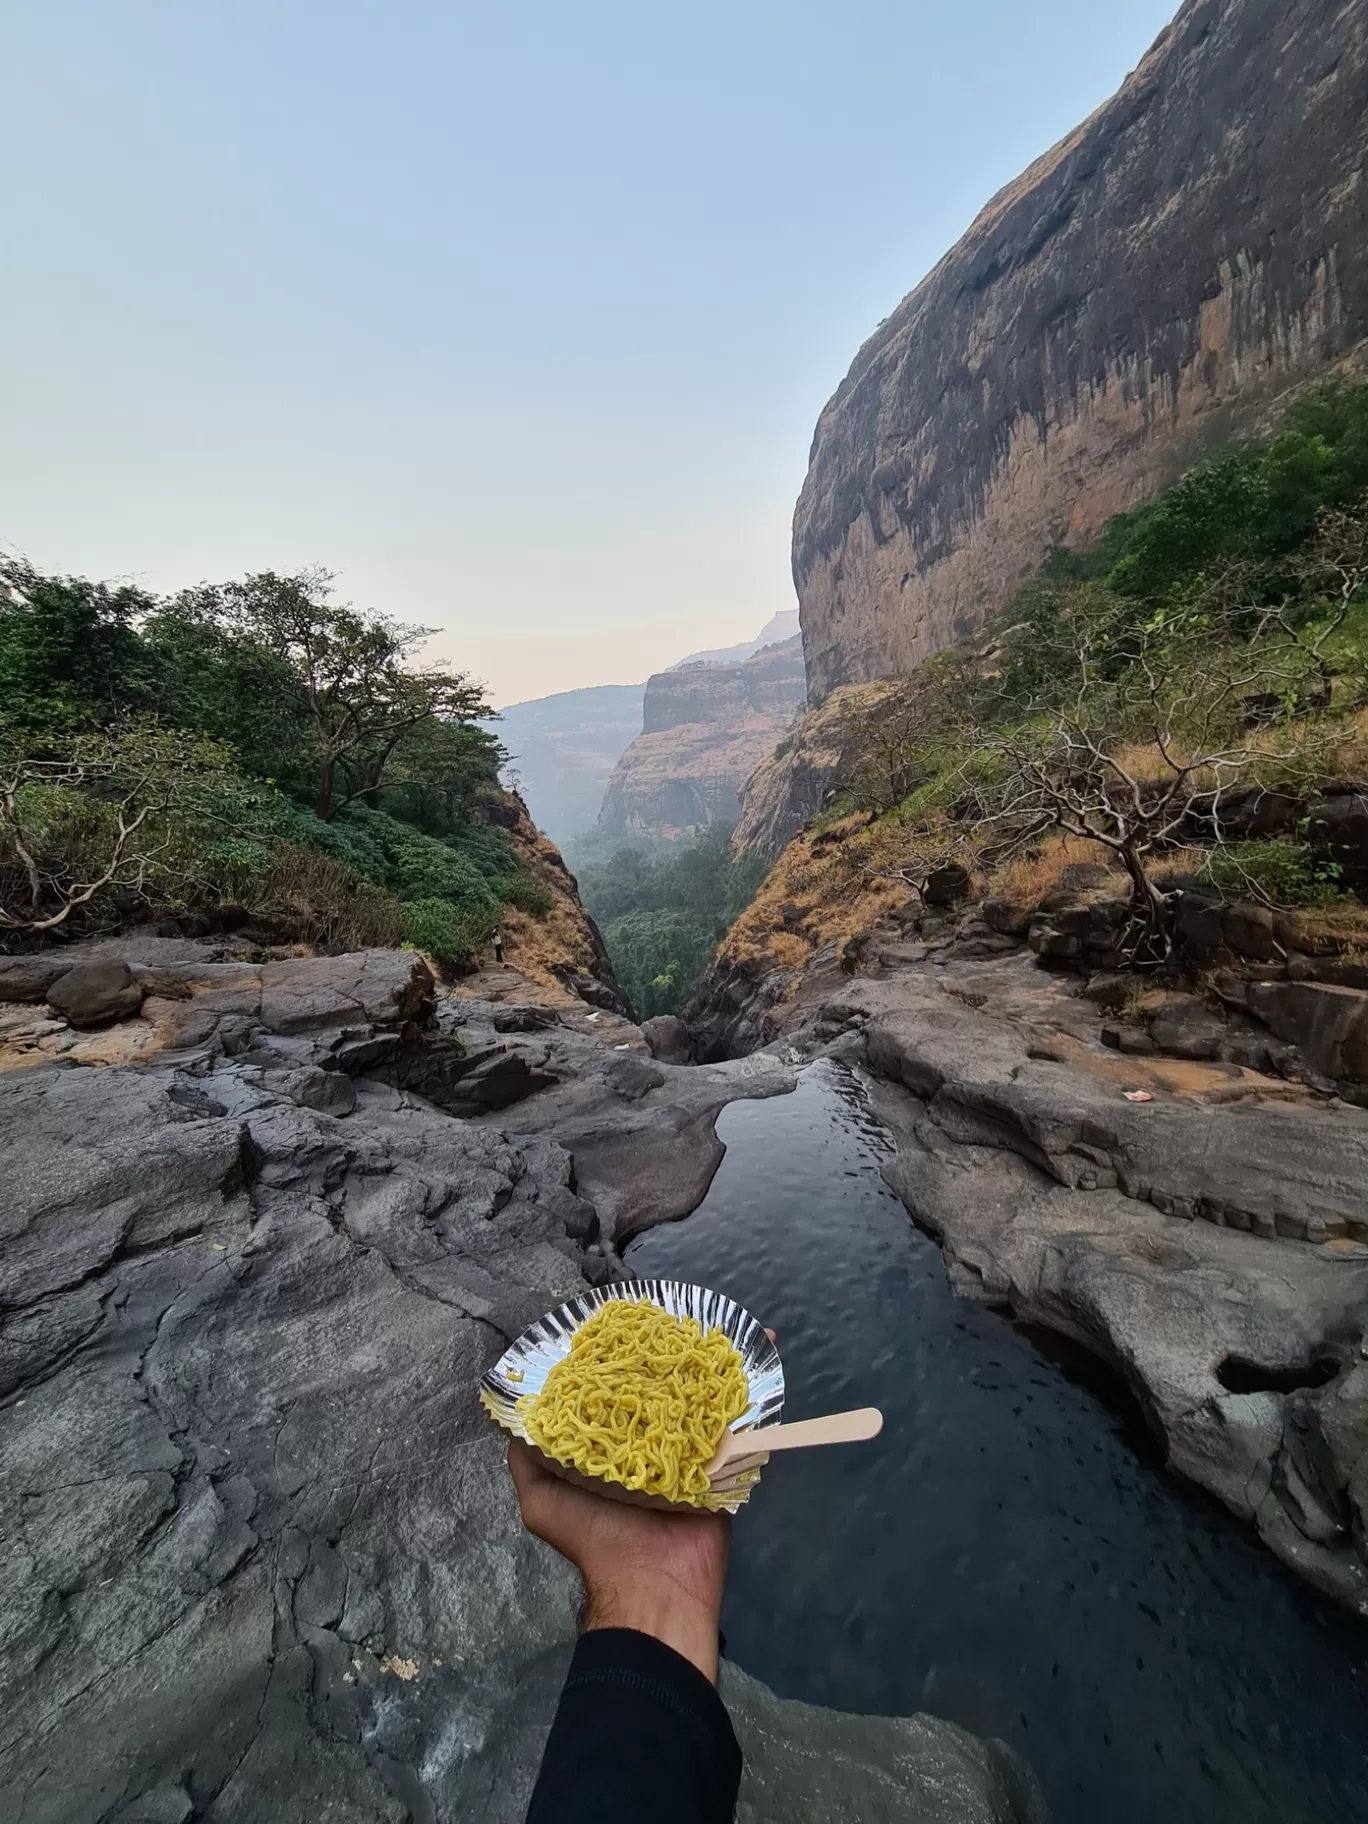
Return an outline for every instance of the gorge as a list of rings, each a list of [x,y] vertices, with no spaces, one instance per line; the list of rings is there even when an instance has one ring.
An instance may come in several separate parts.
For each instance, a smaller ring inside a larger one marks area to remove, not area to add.
[[[792,1416],[877,1402],[888,1423],[869,1452],[778,1456],[735,1525],[721,1687],[746,1756],[738,1824],[1066,1824],[1357,1818],[1368,1792],[1368,425],[1364,177],[1368,10],[1359,0],[1189,0],[1118,95],[1007,188],[867,342],[818,423],[792,539],[801,614],[650,677],[511,705],[501,724],[468,676],[416,662],[417,629],[336,602],[323,572],[261,573],[168,596],[0,563],[0,1693],[0,1814],[21,1824],[521,1824],[579,1620],[575,1573],[522,1527],[478,1377],[526,1326],[588,1286],[673,1274],[728,1291],[778,1332]],[[593,826],[605,857],[574,873],[557,845]]]

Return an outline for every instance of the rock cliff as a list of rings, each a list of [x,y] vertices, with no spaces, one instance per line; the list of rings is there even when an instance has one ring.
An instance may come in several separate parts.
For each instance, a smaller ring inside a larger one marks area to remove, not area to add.
[[[739,795],[739,813],[733,844],[736,854],[755,853],[773,862],[809,820],[823,808],[829,793],[847,784],[871,729],[887,714],[895,712],[902,697],[900,681],[882,680],[873,683],[841,687],[798,717],[784,738],[745,781]]]
[[[597,926],[580,899],[577,884],[558,849],[533,822],[521,795],[510,792],[488,793],[475,809],[479,819],[505,828],[526,870],[551,895],[548,909],[534,914],[509,905],[503,912],[501,932],[505,960],[533,984],[536,992],[557,999],[566,991],[589,1003],[625,1013],[628,1009]]]
[[[647,834],[666,836],[737,819],[739,790],[759,761],[771,752],[791,723],[805,697],[802,643],[795,638],[770,647],[737,665],[695,664],[651,677],[646,689],[642,732],[622,756],[608,784],[597,827],[605,835]]]
[[[983,623],[1052,544],[1090,540],[1110,516],[1151,496],[1214,442],[1259,430],[1279,397],[1344,362],[1360,363],[1368,336],[1368,185],[1363,182],[1368,10],[1339,0],[1189,0],[1118,94],[992,201],[964,237],[867,342],[819,422],[794,525],[793,563],[812,695],[845,683],[897,675]]]

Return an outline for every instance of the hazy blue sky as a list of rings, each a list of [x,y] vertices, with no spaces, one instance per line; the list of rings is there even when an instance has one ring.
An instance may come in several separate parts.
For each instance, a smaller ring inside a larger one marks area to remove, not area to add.
[[[0,538],[42,567],[132,577],[157,590],[260,568],[327,564],[348,597],[442,629],[432,652],[484,677],[500,702],[596,682],[632,681],[694,649],[742,640],[791,599],[789,524],[816,416],[866,336],[958,236],[988,196],[1110,94],[1163,26],[1177,0],[621,0],[465,4],[463,0],[123,0],[34,0],[5,8],[3,383]]]

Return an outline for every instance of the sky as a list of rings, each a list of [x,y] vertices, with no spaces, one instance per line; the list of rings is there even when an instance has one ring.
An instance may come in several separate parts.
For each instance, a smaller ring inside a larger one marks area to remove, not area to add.
[[[234,0],[226,6],[171,0],[46,0],[0,9],[6,121],[0,160],[8,270],[0,292],[0,542],[42,569],[132,580],[158,592],[262,569],[329,568],[342,598],[436,630],[427,655],[483,679],[499,705],[592,684],[636,681],[692,650],[750,639],[775,611],[794,606],[788,536],[816,420],[865,338],[959,236],[990,196],[1113,92],[1172,14],[1169,0],[634,0],[384,0]]]

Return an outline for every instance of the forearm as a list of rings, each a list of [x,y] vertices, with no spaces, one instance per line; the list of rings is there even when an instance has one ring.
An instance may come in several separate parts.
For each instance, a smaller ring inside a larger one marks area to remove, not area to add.
[[[740,1777],[741,1755],[728,1715],[709,1679],[693,1661],[650,1633],[592,1621],[577,1647],[551,1730],[526,1824],[704,1824],[731,1824]],[[712,1664],[716,1669],[716,1632],[712,1638]]]
[[[714,1606],[668,1578],[636,1579],[625,1577],[586,1586],[585,1633],[611,1629],[631,1630],[653,1637],[689,1662],[711,1684],[717,1684],[719,1649],[718,1617]]]

